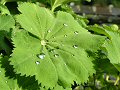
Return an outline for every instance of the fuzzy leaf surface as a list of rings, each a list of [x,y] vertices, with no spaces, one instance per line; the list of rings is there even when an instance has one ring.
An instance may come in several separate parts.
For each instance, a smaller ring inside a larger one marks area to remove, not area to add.
[[[89,76],[93,74],[95,71],[93,67],[93,63],[91,61],[91,57],[90,59],[87,55],[86,50],[96,51],[102,43],[101,43],[104,39],[104,37],[99,36],[90,34],[87,30],[81,27],[78,22],[74,20],[74,18],[70,14],[63,12],[58,12],[56,17],[54,17],[49,10],[40,7],[30,3],[24,3],[19,6],[19,9],[22,14],[20,14],[17,18],[17,20],[26,31],[23,30],[17,33],[16,32],[16,36],[12,38],[15,47],[11,56],[12,56],[10,60],[12,65],[14,66],[15,70],[17,73],[21,73],[23,75],[31,75],[31,76],[35,75],[36,78],[41,85],[46,87],[47,88],[52,88],[56,86],[57,84],[64,87],[65,88],[70,88],[71,86],[74,82],[75,81],[80,84],[85,82],[87,81]]]

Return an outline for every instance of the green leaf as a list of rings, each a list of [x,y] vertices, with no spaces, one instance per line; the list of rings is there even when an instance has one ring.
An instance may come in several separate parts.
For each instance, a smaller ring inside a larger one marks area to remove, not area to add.
[[[49,28],[53,25],[54,19],[54,18],[50,11],[44,8],[40,8],[40,7],[34,4],[29,3],[28,2],[26,6],[26,3],[23,4],[18,6],[20,7],[18,9],[24,14],[19,15],[17,19],[22,26],[28,31],[32,33],[41,39],[44,39],[44,33],[48,32],[45,30],[51,29]]]
[[[96,32],[95,33],[104,35],[109,37],[108,33],[106,32],[104,27],[99,26],[99,25],[96,24],[92,26],[88,26],[87,28],[92,31]]]
[[[54,9],[56,8],[64,3],[67,3],[73,1],[77,1],[75,0],[52,0],[50,1],[55,3],[52,4],[51,2],[52,6],[52,11],[56,10]]]
[[[2,57],[0,61],[2,62],[0,62],[1,66],[1,67],[5,69],[5,78],[9,80],[6,80],[10,82],[6,84],[10,85],[9,84],[11,85],[9,86],[12,86],[13,88],[13,86],[18,90],[16,86],[18,86],[22,89],[20,90],[39,90],[40,87],[40,90],[41,90],[40,84],[39,86],[37,80],[36,82],[34,75],[33,77],[27,76],[29,77],[24,76],[20,76],[20,74],[14,74],[16,73],[12,70],[14,70],[12,65],[10,65],[10,61],[8,61],[9,57],[5,56],[4,57],[3,59]],[[15,82],[15,85],[12,83]]]
[[[12,56],[14,56],[11,59],[12,64],[14,64],[14,67],[16,71],[17,69],[17,73],[21,73],[22,75],[26,74],[27,76],[29,75],[34,76],[32,75],[36,75],[36,78],[40,84],[42,81],[42,84],[47,86],[51,87],[55,85],[58,79],[57,74],[55,67],[49,57],[49,56],[46,51],[46,48],[41,46],[40,44],[40,40],[35,38],[31,36],[27,33],[23,31],[24,32],[17,33],[19,34],[15,36],[13,40],[16,48],[15,49],[13,52]],[[40,51],[43,47],[44,51],[45,54],[46,52],[46,57],[44,59],[46,60],[42,60],[40,61],[40,59],[36,56],[41,53],[40,52]],[[49,68],[45,67],[48,66]],[[25,53],[24,51],[25,49]],[[31,67],[32,65],[32,69]],[[51,70],[51,74],[50,72]],[[40,66],[39,64],[40,63]]]
[[[9,34],[5,31],[0,31],[0,50],[4,50],[6,54],[10,55],[8,54],[10,54],[12,50],[10,45],[8,44],[9,42],[7,38],[8,36],[9,38]]]
[[[1,63],[0,64],[0,90],[23,90],[20,88],[19,87],[17,84],[17,80],[11,79],[7,79],[9,78],[5,77],[5,71],[2,67],[1,69]],[[1,62],[1,58],[2,59],[1,57],[0,62]]]
[[[120,43],[120,33],[112,31],[106,31],[109,35],[110,36],[110,40],[108,39],[106,40],[103,46],[104,47],[105,47],[108,53],[108,58],[109,58],[111,63],[116,64],[120,63],[120,56],[119,58],[120,54],[119,51],[120,53],[120,47],[119,49]]]
[[[6,14],[10,15],[10,13],[7,7],[1,4],[0,5],[0,10],[2,14]]]
[[[100,42],[104,41],[104,37],[99,36],[90,34],[86,29],[82,28],[78,22],[74,20],[74,18],[70,14],[63,12],[58,12],[56,17],[54,17],[49,10],[46,9],[38,6],[34,4],[26,3],[19,5],[19,9],[22,14],[20,14],[17,18],[17,20],[25,30],[19,30],[13,38],[12,37],[13,43],[15,48],[14,48],[12,56],[10,60],[12,65],[14,66],[16,73],[21,73],[21,75],[24,75],[31,76],[35,75],[36,78],[41,85],[46,87],[47,88],[52,88],[59,84],[61,86],[65,88],[70,88],[71,86],[74,82],[75,81],[79,84],[83,83],[87,81],[89,76],[95,73],[95,72],[91,58],[88,57],[86,50],[96,51],[98,50],[102,43]]]
[[[5,30],[9,32],[9,29],[13,27],[15,24],[15,22],[12,16],[8,15],[7,16],[5,15],[0,15],[0,31],[3,30]]]
[[[88,50],[95,51],[98,49],[99,49],[99,47],[104,40],[104,37],[103,37],[96,35],[91,34],[76,21],[72,16],[72,15],[69,14],[64,12],[58,12],[57,14],[57,18],[55,19],[57,19],[53,28],[49,30],[51,30],[52,31],[48,33],[46,37],[46,39],[50,39],[50,42],[54,43],[52,44],[57,44],[58,42],[59,46],[60,46],[59,42],[60,43],[62,44],[60,45],[65,45],[68,44],[66,45],[73,47],[71,46],[78,45],[76,46],[80,45],[80,47],[81,47]]]
[[[10,37],[10,28],[12,28],[15,24],[15,22],[13,18],[11,17],[13,16],[7,15],[8,16],[4,15],[0,15],[0,50],[5,50],[6,53],[9,54],[11,53],[11,49],[9,41]]]

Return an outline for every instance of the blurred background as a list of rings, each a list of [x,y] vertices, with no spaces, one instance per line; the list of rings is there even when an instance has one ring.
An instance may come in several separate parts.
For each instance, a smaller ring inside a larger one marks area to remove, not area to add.
[[[89,24],[95,24],[93,23],[101,24],[105,23],[106,24],[112,24],[112,23],[120,25],[120,0],[89,0],[91,1],[87,0],[89,1],[82,0],[78,0],[74,2],[69,3],[71,4],[68,4],[73,8],[74,12],[80,15],[82,15],[89,19]]]

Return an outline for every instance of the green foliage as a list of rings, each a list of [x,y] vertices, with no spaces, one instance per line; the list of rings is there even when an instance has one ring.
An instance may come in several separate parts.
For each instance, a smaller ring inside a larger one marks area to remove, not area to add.
[[[51,2],[52,7],[52,11],[54,11],[55,8],[63,4],[63,3],[67,3],[73,1],[77,1],[75,0],[50,0]]]
[[[9,32],[9,29],[13,27],[15,23],[14,19],[12,19],[14,18],[8,15],[9,16],[3,15],[1,15],[0,18],[0,31],[3,30],[5,30]]]
[[[119,50],[120,39],[120,35],[119,29],[117,25],[107,26],[105,25],[101,26],[97,25],[89,26],[86,24],[87,20],[81,16],[76,15],[68,6],[68,4],[66,8],[66,3],[74,0],[51,0],[35,2],[38,0],[23,0],[24,2],[21,0],[15,1],[18,6],[18,10],[16,9],[16,13],[12,14],[9,10],[13,10],[10,7],[6,8],[5,3],[13,2],[10,0],[2,0],[0,7],[0,66],[0,90],[72,90],[75,86],[80,86],[80,88],[85,87],[86,84],[90,87],[85,89],[92,89],[96,90],[101,88],[102,89],[108,89],[109,85],[112,88],[120,88],[110,84],[109,80],[104,78],[103,75],[111,75],[115,77],[118,77],[120,69]],[[118,84],[118,80],[114,81],[114,85]],[[51,7],[46,8],[49,3]],[[41,5],[46,6],[46,7],[41,7]]]
[[[9,42],[10,34],[10,28],[13,28],[14,24],[15,26],[15,21],[12,16],[8,15],[0,15],[0,50],[6,50],[4,51],[8,54],[10,54],[11,50],[10,45],[6,44]]]
[[[8,77],[5,77],[5,72],[4,68],[1,67],[2,60],[3,58],[1,56],[0,61],[0,89],[3,90],[12,90],[16,89],[19,90],[23,90],[20,88],[19,87],[16,80],[12,79],[8,79]]]
[[[5,6],[1,4],[0,5],[0,10],[1,14],[6,14],[10,15],[10,13],[6,6]]]
[[[93,65],[89,57],[87,57],[87,52],[86,54],[85,50],[89,50],[93,51],[99,49],[99,45],[101,45],[100,43],[105,39],[100,36],[94,35],[93,35],[88,32],[78,24],[70,14],[63,12],[58,12],[56,16],[52,15],[50,11],[44,8],[41,8],[34,4],[26,3],[19,5],[19,10],[20,10],[22,14],[17,17],[17,21],[21,24],[24,29],[28,31],[29,32],[23,31],[21,31],[14,36],[13,39],[14,47],[16,47],[13,51],[13,53],[11,59],[11,63],[14,67],[16,72],[25,75],[29,76],[28,75],[32,76],[35,75],[39,83],[47,88],[51,88],[55,86],[57,84],[61,85],[65,88],[67,87],[71,87],[71,83],[72,85],[74,80],[75,81],[79,83],[78,84],[86,82],[88,79],[89,75],[91,75],[95,72],[93,68]],[[32,65],[34,68],[28,70]],[[85,42],[88,38],[89,42]],[[24,49],[26,52],[23,53]],[[43,19],[43,14],[45,15]],[[45,78],[41,77],[43,76],[47,78]],[[79,53],[81,54],[76,54]],[[85,78],[80,78],[83,77]]]

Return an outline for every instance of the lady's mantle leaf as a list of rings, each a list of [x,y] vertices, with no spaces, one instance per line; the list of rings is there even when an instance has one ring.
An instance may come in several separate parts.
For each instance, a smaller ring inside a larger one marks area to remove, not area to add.
[[[101,43],[101,41],[105,39],[104,38],[99,36],[90,34],[87,30],[81,27],[74,19],[70,14],[63,12],[58,12],[56,18],[51,14],[49,10],[40,7],[33,4],[28,3],[24,3],[19,6],[19,10],[23,13],[18,16],[17,20],[22,26],[26,31],[22,30],[21,32],[16,33],[16,37],[13,37],[13,42],[15,47],[11,56],[12,56],[10,60],[12,65],[14,65],[15,70],[17,73],[21,73],[22,75],[26,74],[27,76],[30,75],[35,75],[39,83],[40,83],[47,88],[51,88],[56,86],[58,84],[64,87],[64,88],[68,87],[72,87],[71,86],[74,82],[75,81],[80,84],[85,82],[89,79],[87,78],[94,73],[93,65],[90,58],[87,55],[86,50],[91,50],[95,51],[100,48],[99,47]]]

